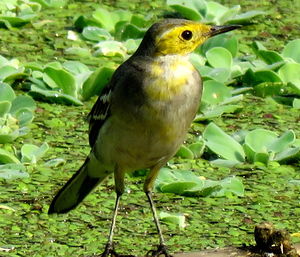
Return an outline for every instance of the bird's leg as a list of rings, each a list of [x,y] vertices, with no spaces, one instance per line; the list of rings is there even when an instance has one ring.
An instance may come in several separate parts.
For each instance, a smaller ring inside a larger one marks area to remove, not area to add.
[[[160,243],[157,249],[158,250],[150,250],[147,254],[147,256],[157,256],[163,255],[167,257],[171,257],[167,250],[160,226],[160,225],[156,210],[152,197],[152,192],[150,191],[146,192],[146,193],[152,212],[155,224],[159,235]]]
[[[113,214],[113,216],[111,224],[110,231],[107,244],[106,243],[105,249],[101,256],[102,257],[107,257],[110,255],[114,257],[120,256],[115,252],[113,244],[113,238],[114,230],[116,222],[116,218],[117,216],[120,199],[124,191],[124,172],[116,167],[114,173],[115,184],[116,198],[115,206]]]
[[[101,257],[108,257],[109,255],[113,256],[117,256],[119,255],[115,252],[113,244],[113,239],[114,229],[115,227],[117,214],[120,200],[121,196],[122,195],[117,193],[117,197],[116,199],[115,206],[113,214],[113,216],[110,229],[108,240],[107,244],[106,244],[104,252],[101,255]]]
[[[147,256],[158,256],[163,255],[166,257],[171,257],[167,250],[165,243],[160,226],[160,225],[156,210],[152,197],[152,190],[154,182],[157,176],[162,165],[160,164],[151,168],[150,172],[147,177],[144,184],[144,192],[146,193],[152,212],[154,220],[157,230],[159,237],[160,242],[158,247],[157,250],[150,250],[147,254]]]

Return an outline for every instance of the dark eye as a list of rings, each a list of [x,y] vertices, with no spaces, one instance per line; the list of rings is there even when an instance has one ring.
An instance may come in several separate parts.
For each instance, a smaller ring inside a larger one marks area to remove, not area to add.
[[[190,30],[186,30],[182,32],[181,37],[186,40],[190,40],[191,39],[193,35],[191,31]]]

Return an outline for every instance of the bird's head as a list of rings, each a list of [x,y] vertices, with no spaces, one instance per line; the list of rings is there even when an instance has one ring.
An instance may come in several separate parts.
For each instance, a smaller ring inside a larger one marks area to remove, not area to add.
[[[142,42],[136,53],[138,55],[158,56],[171,55],[185,55],[195,50],[195,49],[209,38],[215,35],[219,34],[236,29],[242,27],[239,25],[235,25],[215,26],[207,25],[197,22],[181,19],[166,19],[152,25],[146,33]]]

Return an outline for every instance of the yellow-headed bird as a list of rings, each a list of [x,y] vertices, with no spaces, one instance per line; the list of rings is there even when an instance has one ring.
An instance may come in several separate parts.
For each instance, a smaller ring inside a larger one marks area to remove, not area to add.
[[[89,141],[91,148],[89,155],[82,166],[56,195],[49,209],[49,213],[65,213],[76,207],[90,192],[110,174],[114,172],[116,200],[108,241],[102,256],[107,256],[113,252],[113,234],[120,198],[124,191],[124,179],[125,173],[149,167],[150,171],[145,180],[144,189],[150,204],[160,240],[159,248],[151,253],[153,257],[162,254],[170,256],[167,251],[152,198],[152,188],[159,171],[176,152],[182,143],[199,106],[202,89],[202,83],[198,72],[189,61],[189,54],[206,40],[215,35],[239,28],[240,25],[212,26],[182,19],[165,19],[153,25],[149,28],[136,52],[115,71],[109,83],[101,93],[89,115]]]

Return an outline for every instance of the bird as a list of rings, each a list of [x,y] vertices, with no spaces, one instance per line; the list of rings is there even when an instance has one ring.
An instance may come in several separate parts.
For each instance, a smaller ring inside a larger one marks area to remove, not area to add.
[[[150,169],[145,179],[143,189],[148,199],[159,238],[159,244],[156,250],[151,251],[151,256],[171,256],[166,246],[152,196],[153,186],[160,169],[174,156],[183,142],[198,109],[202,92],[202,81],[199,73],[189,61],[189,54],[211,37],[222,33],[240,28],[240,25],[231,25],[215,26],[184,19],[167,18],[154,23],[146,32],[136,52],[118,67],[113,74],[109,82],[99,95],[88,116],[89,126],[89,144],[91,149],[89,154],[81,167],[59,191],[51,202],[48,213],[65,213],[73,209],[99,184],[110,175],[114,175],[116,197],[108,239],[103,252],[100,256],[104,257],[115,254],[113,243],[113,238],[120,199],[125,190],[124,179],[126,173],[142,169]]]

